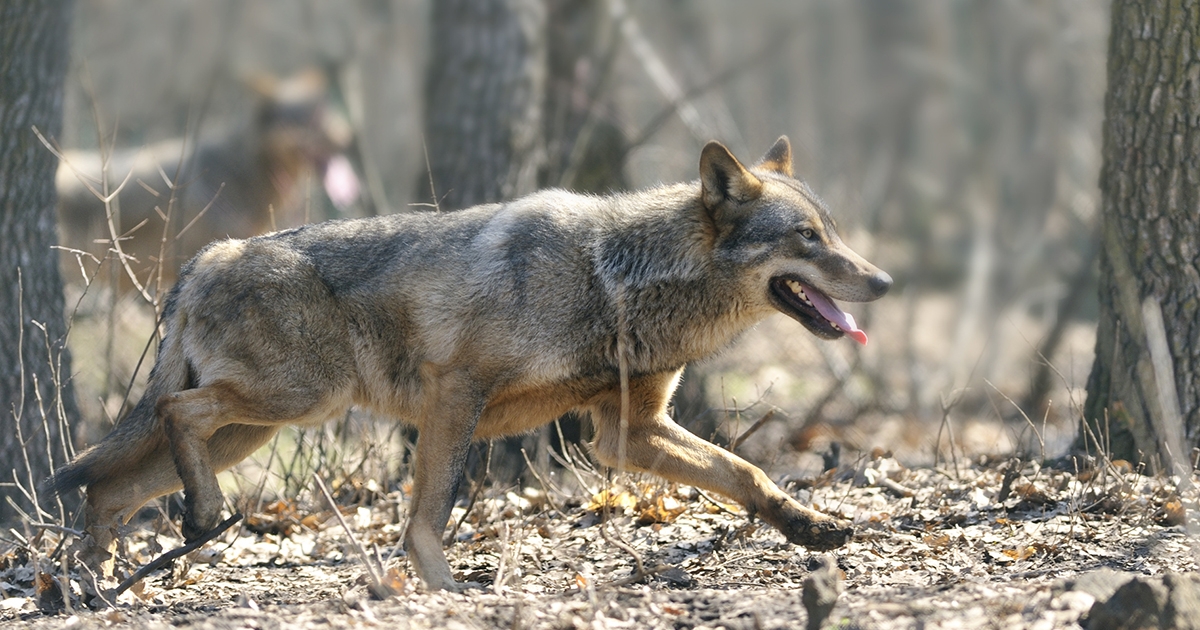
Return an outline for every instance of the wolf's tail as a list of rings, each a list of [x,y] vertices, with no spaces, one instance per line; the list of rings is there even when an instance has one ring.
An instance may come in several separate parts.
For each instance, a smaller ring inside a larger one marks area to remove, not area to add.
[[[92,484],[116,476],[120,471],[136,468],[137,463],[169,446],[156,416],[157,401],[164,395],[192,387],[193,376],[183,352],[178,318],[174,316],[176,298],[182,279],[168,294],[163,314],[166,325],[166,334],[161,345],[144,394],[134,407],[103,440],[81,453],[70,463],[56,471],[46,482],[46,486],[55,493],[60,495],[79,487]]]

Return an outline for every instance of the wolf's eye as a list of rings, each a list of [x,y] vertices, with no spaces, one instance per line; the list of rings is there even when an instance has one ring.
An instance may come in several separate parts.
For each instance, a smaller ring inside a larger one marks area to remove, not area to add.
[[[809,228],[804,228],[799,230],[800,235],[807,240],[813,240],[815,236],[815,231]]]

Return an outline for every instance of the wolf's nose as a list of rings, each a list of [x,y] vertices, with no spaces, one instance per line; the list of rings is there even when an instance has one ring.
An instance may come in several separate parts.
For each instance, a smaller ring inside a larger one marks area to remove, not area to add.
[[[882,296],[889,290],[893,283],[892,277],[885,272],[880,271],[869,279],[868,283],[870,287],[878,296]]]

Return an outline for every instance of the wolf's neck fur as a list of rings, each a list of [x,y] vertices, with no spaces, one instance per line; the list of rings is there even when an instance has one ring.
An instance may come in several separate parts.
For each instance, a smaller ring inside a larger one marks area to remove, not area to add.
[[[618,227],[605,235],[596,250],[595,270],[607,291],[612,321],[618,330],[624,325],[626,356],[632,370],[648,372],[674,368],[711,355],[729,345],[738,335],[770,314],[744,294],[745,288],[738,269],[718,263],[711,225],[700,202],[698,181],[623,195],[613,200]]]

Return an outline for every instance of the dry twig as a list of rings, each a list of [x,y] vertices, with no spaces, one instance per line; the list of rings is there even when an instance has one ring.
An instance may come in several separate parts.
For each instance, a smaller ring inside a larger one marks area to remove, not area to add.
[[[196,540],[161,555],[157,558],[139,569],[113,589],[105,594],[105,601],[114,601],[121,594],[146,576],[173,561],[197,549],[221,534],[238,522],[244,517],[241,513],[236,513]]]
[[[369,588],[372,594],[381,599],[385,599],[398,593],[381,576],[382,567],[375,567],[365,549],[355,536],[342,515],[328,488],[319,474],[314,472],[313,477],[332,510],[334,515],[345,532],[352,547],[360,557],[366,569],[370,583]]]

